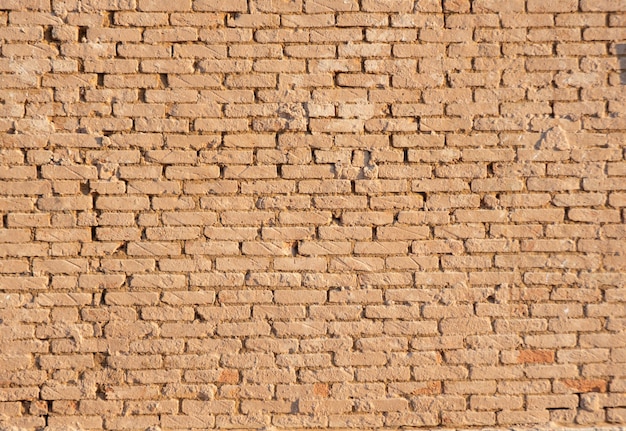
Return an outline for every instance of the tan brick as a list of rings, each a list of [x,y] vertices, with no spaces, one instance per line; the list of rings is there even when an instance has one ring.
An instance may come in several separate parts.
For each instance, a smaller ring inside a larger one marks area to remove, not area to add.
[[[150,205],[148,198],[143,196],[131,197],[110,197],[100,196],[96,201],[96,208],[104,210],[114,210],[127,211],[148,209]]]
[[[589,222],[612,223],[619,222],[621,219],[620,212],[613,210],[603,210],[581,209],[576,208],[568,210],[568,218],[573,221],[582,222]]]
[[[547,410],[521,411],[508,411],[504,410],[497,413],[497,422],[500,424],[509,424],[513,423],[528,424],[544,423],[545,421],[549,420],[549,415]]]

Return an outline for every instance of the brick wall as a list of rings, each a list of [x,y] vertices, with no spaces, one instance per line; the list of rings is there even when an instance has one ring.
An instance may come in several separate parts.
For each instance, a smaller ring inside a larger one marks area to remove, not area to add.
[[[626,1],[613,0],[0,0],[0,428],[39,430],[125,430],[377,428],[626,424]]]

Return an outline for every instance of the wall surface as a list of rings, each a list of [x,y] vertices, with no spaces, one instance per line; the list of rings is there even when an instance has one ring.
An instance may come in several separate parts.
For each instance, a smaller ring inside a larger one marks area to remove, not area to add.
[[[626,424],[626,1],[613,0],[0,0],[0,429],[22,430],[357,429],[442,428]]]

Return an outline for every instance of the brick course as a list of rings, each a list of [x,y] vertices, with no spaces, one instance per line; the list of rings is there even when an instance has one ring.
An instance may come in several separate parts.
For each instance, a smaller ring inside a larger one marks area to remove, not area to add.
[[[626,2],[619,0],[0,0],[0,401],[0,429],[165,430],[212,429],[376,429],[494,427],[615,426],[626,422]]]

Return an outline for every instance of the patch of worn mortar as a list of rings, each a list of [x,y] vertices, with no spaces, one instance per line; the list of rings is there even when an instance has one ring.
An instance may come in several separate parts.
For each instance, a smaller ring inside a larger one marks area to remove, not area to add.
[[[282,128],[286,130],[294,130],[301,129],[306,126],[307,121],[306,118],[307,116],[304,107],[301,103],[281,103],[277,110],[277,114],[281,121]]]
[[[535,147],[538,150],[552,150],[565,151],[571,149],[570,144],[565,131],[561,126],[556,126],[551,128],[543,134],[541,138]]]

